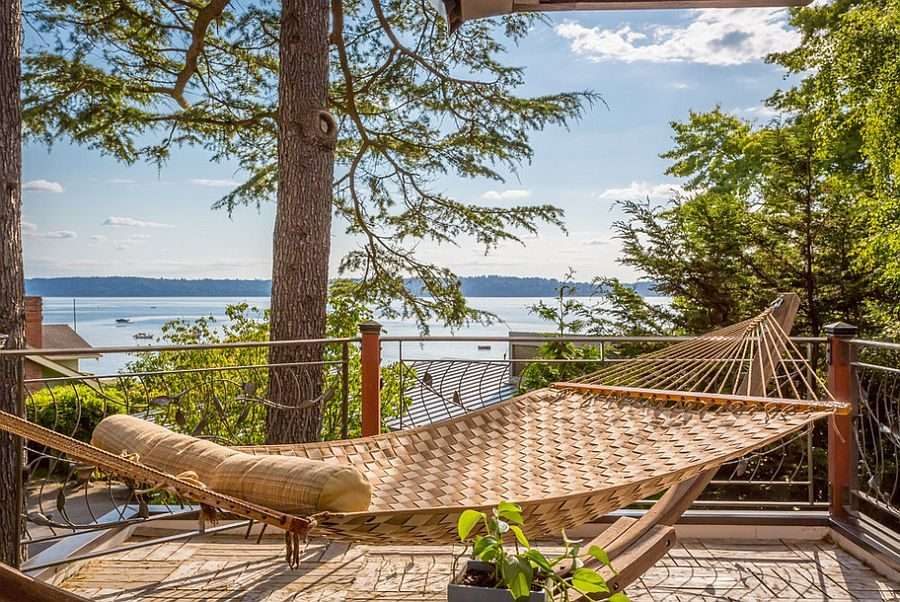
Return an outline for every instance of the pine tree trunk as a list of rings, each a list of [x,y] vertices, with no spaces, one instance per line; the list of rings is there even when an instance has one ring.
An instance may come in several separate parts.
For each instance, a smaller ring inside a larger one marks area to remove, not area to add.
[[[332,187],[336,126],[327,108],[329,52],[329,0],[283,0],[280,41],[278,164],[279,168],[278,203],[274,234],[271,340],[316,339],[324,337],[325,329],[332,202]],[[280,405],[297,406],[318,399],[322,389],[322,371],[321,366],[270,368],[269,398]],[[317,440],[320,432],[321,412],[317,404],[302,410],[269,409],[267,420],[267,438],[270,443]],[[320,361],[322,346],[277,346],[270,351],[270,363]]]
[[[24,348],[24,314],[21,221],[21,132],[20,87],[21,1],[17,0],[3,0],[0,4],[0,334],[8,334],[7,348]],[[22,466],[22,449],[20,440],[0,431],[0,562],[13,566],[19,565],[20,517],[22,506],[21,470]],[[22,409],[21,398],[21,373],[19,360],[0,360],[0,410],[20,414]]]

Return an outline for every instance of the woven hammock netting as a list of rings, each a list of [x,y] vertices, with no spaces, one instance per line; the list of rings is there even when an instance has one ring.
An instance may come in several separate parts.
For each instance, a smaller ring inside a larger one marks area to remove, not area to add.
[[[133,461],[113,455],[1,412],[1,428],[137,482],[168,488],[183,497],[299,534],[313,533],[333,539],[378,544],[403,543],[450,543],[456,541],[456,519],[465,508],[487,508],[504,499],[521,504],[530,537],[558,535],[560,528],[573,528],[781,439],[844,406],[835,403],[780,323],[774,305],[755,318],[633,359],[620,361],[571,383],[558,383],[459,417],[416,429],[345,441],[238,448],[252,454],[281,454],[352,465],[367,475],[374,493],[369,511],[297,517],[230,498]]]

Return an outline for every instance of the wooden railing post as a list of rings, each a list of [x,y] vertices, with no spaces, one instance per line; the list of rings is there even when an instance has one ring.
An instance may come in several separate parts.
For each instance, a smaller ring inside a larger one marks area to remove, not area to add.
[[[380,401],[381,373],[381,352],[380,335],[382,328],[378,322],[371,321],[360,324],[361,338],[361,424],[362,436],[370,436],[379,434],[381,427],[381,405]]]
[[[826,352],[828,371],[828,389],[837,401],[854,404],[851,413],[847,415],[831,415],[828,424],[828,472],[830,488],[830,513],[833,518],[845,518],[850,489],[856,477],[856,452],[853,423],[856,411],[854,374],[852,365],[854,353],[850,340],[858,334],[857,327],[841,322],[825,325],[825,331],[828,338]]]

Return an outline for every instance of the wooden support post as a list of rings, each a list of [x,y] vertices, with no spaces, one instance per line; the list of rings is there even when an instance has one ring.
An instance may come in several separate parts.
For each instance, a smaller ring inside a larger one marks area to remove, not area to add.
[[[854,351],[850,341],[858,332],[857,327],[841,322],[826,325],[827,343],[828,389],[837,401],[851,404],[850,413],[845,415],[831,415],[828,424],[828,472],[830,488],[830,513],[833,518],[846,518],[845,507],[849,500],[849,492],[856,475],[856,453],[854,437],[853,421],[856,411],[855,399],[856,395],[853,369]]]
[[[380,335],[382,328],[380,324],[372,321],[362,323],[359,327],[362,335],[361,352],[361,424],[362,436],[370,436],[379,434],[381,426],[381,405],[380,401],[381,375],[381,354]]]

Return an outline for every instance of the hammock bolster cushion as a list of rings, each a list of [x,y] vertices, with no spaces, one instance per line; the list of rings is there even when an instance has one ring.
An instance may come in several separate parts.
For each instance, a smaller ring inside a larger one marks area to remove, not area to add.
[[[219,445],[213,442],[173,432],[159,425],[128,415],[113,415],[101,420],[92,434],[91,444],[116,455],[137,454],[139,462],[177,477],[180,473],[193,472],[204,485],[216,492],[280,511],[295,514],[311,514],[322,511],[341,512],[366,511],[372,498],[370,482],[354,467],[289,456],[262,456],[250,454]]]

